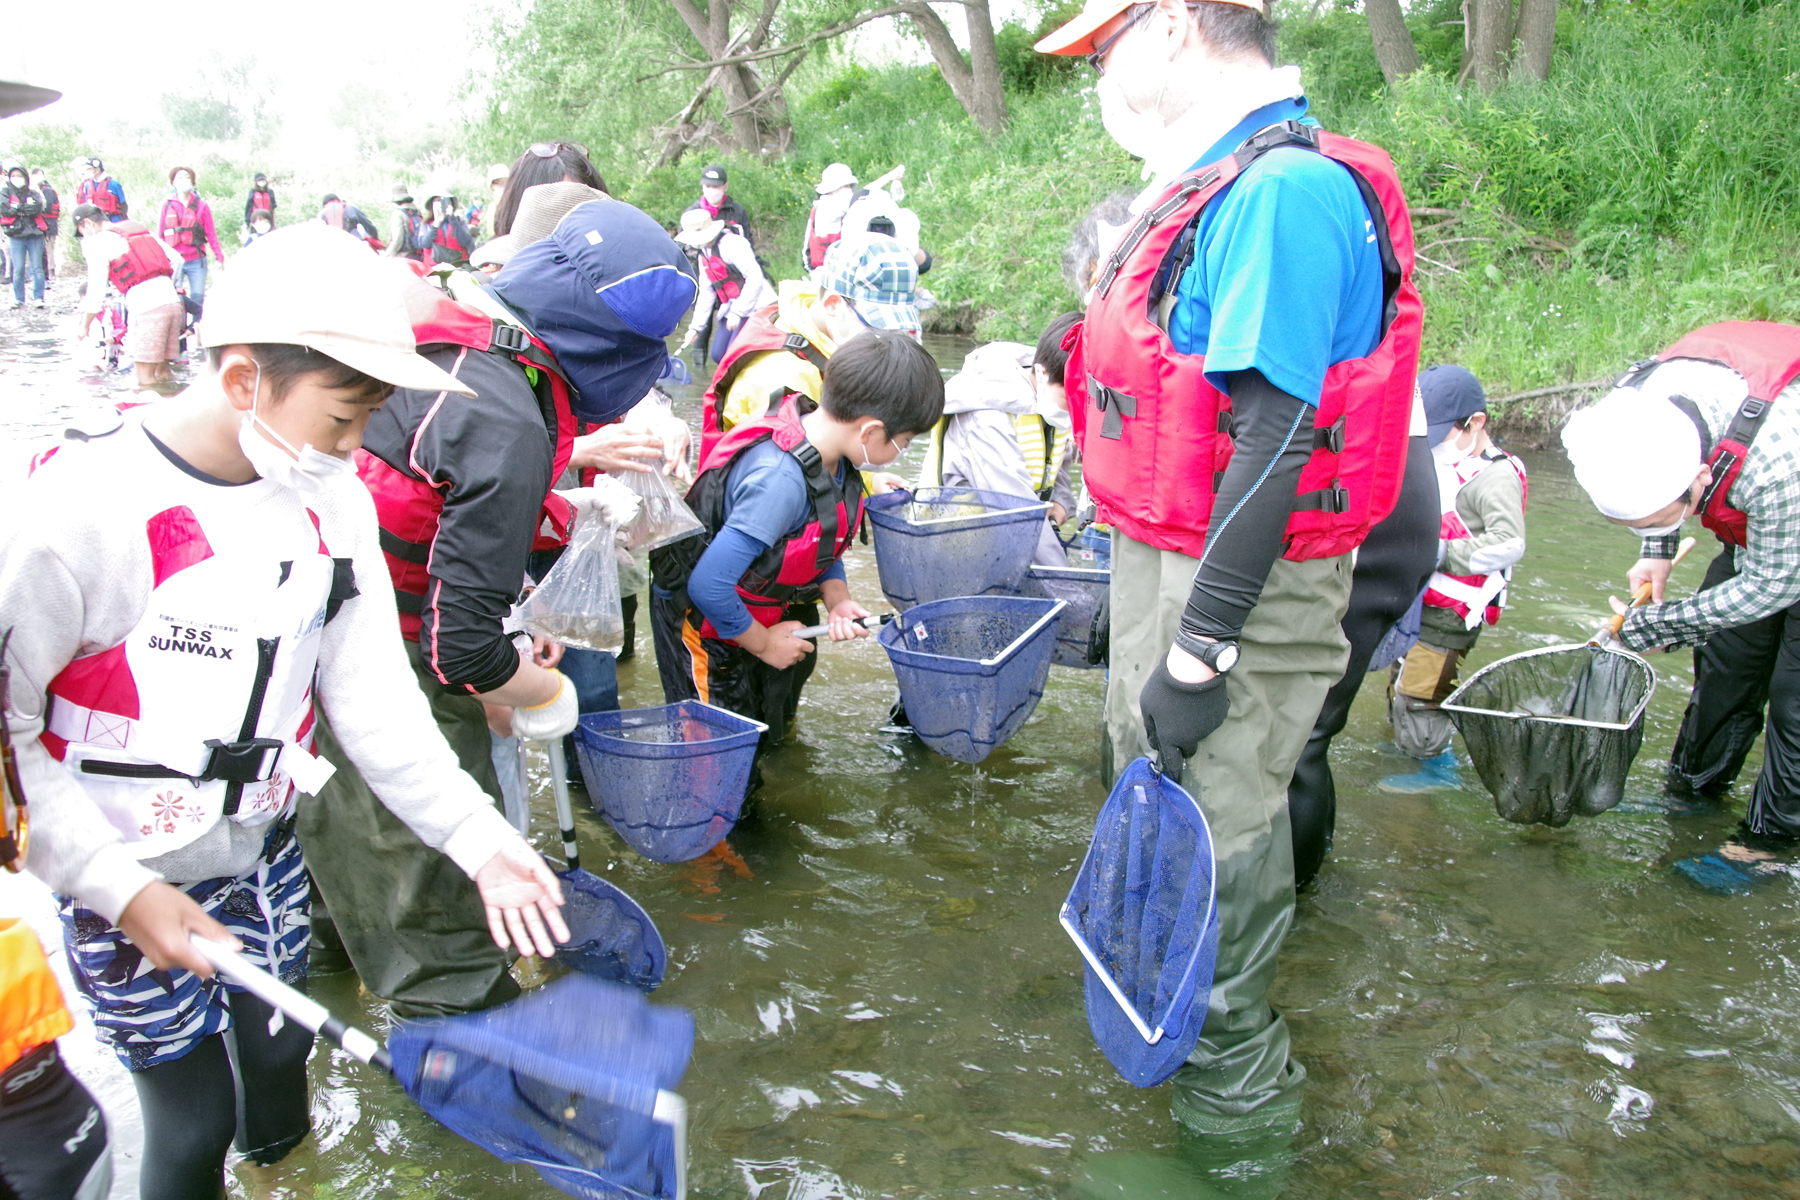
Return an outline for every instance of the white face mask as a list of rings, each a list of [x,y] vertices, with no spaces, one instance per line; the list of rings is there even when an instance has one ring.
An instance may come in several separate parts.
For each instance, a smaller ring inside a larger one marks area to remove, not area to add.
[[[864,432],[859,438],[859,444],[862,450],[862,461],[856,466],[859,471],[870,471],[885,470],[895,464],[899,459],[901,452],[897,450],[893,458],[884,463],[877,464],[869,460],[866,439],[867,430],[876,427],[872,425],[865,428]]]
[[[1069,413],[1065,407],[1056,403],[1054,399],[1040,391],[1034,402],[1034,412],[1054,429],[1065,431],[1072,428],[1072,422]]]
[[[1633,527],[1631,531],[1635,537],[1664,537],[1678,533],[1683,525],[1683,521],[1679,521],[1665,526],[1651,527]]]
[[[1453,464],[1460,461],[1473,452],[1475,445],[1474,437],[1466,430],[1457,430],[1453,428],[1442,441],[1432,448],[1433,455],[1440,463]],[[1466,435],[1470,437],[1469,445],[1462,445],[1462,438]]]
[[[1097,88],[1097,93],[1101,106],[1103,124],[1107,132],[1119,146],[1132,156],[1145,159],[1153,157],[1161,147],[1166,133],[1166,124],[1159,112],[1141,113],[1131,107],[1115,74],[1101,75]]]
[[[323,491],[330,482],[355,473],[352,464],[347,460],[319,451],[308,443],[297,451],[275,430],[256,415],[255,405],[260,395],[260,365],[258,365],[253,395],[253,407],[245,415],[238,434],[238,442],[241,450],[259,476],[301,493],[315,494]],[[267,438],[257,432],[258,425],[268,434]]]
[[[186,193],[192,190],[192,183],[184,178],[178,177],[174,184],[174,188],[177,192]]]

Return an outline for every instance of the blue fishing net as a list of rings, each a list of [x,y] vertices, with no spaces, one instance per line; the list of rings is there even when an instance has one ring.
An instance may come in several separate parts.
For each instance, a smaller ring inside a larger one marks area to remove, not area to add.
[[[699,857],[730,833],[740,814],[762,724],[698,701],[683,701],[670,705],[582,715],[575,735],[583,779],[595,808],[629,846],[652,860],[673,864]]]
[[[1084,957],[1086,1011],[1095,1041],[1124,1078],[1138,1087],[1151,1087],[1169,1078],[1193,1051],[1207,1013],[1219,938],[1219,920],[1214,898],[1214,849],[1206,820],[1190,794],[1139,757],[1124,770],[1100,812],[1091,844],[1061,913],[1061,921]]]
[[[397,1022],[388,1042],[394,1073],[408,1095],[443,1125],[506,1161],[528,1164],[560,1191],[589,1200],[675,1200],[684,1183],[685,1114],[674,1092],[693,1052],[694,1024],[686,1009],[649,1005],[637,990],[573,973],[505,1005],[474,1013]]]
[[[1054,568],[1033,565],[1029,568],[1023,590],[1025,594],[1066,601],[1067,605],[1058,623],[1053,664],[1081,669],[1102,666],[1100,661],[1089,662],[1089,646],[1093,636],[1094,616],[1109,587],[1110,571],[1079,568]]]
[[[891,659],[912,731],[933,750],[966,763],[978,763],[1022,726],[1041,698],[1055,646],[1056,621],[1067,607],[1060,601],[1029,597],[973,596],[927,602],[912,608],[881,629],[879,640]]]
[[[582,869],[558,871],[566,903],[560,911],[571,932],[570,941],[557,947],[556,960],[593,978],[628,984],[647,993],[661,984],[666,968],[666,947],[653,921],[641,906],[616,886]]]
[[[902,611],[920,603],[956,597],[1018,593],[1045,524],[1048,505],[1038,500],[967,488],[924,488],[913,492],[897,491],[870,498],[867,505],[882,590],[892,605]]]

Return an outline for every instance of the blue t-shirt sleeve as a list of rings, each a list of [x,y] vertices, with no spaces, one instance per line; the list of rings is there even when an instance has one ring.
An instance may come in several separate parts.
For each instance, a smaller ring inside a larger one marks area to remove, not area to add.
[[[1283,149],[1265,154],[1202,213],[1196,233],[1194,261],[1177,286],[1177,301],[1168,326],[1172,343],[1182,353],[1205,354],[1207,380],[1222,390],[1231,372],[1255,369],[1278,389],[1316,407],[1327,370],[1335,363],[1365,356],[1378,345],[1383,297],[1379,246],[1372,218],[1348,169],[1308,149]]]
[[[688,598],[723,638],[734,638],[743,633],[752,622],[748,609],[736,590],[736,582],[768,546],[728,525],[714,537],[694,569],[688,584]]]
[[[743,453],[728,474],[725,507],[725,527],[736,529],[768,547],[806,523],[811,511],[804,473],[796,460],[768,439]]]

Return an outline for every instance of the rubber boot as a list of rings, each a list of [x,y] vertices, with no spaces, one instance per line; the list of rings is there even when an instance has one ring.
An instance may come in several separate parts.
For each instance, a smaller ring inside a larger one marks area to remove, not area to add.
[[[1377,786],[1383,792],[1398,794],[1411,794],[1445,790],[1459,790],[1461,786],[1457,760],[1453,750],[1447,749],[1434,759],[1422,761],[1415,773],[1390,775],[1381,779]]]
[[[1742,832],[1729,841],[1718,850],[1677,861],[1670,869],[1703,889],[1721,895],[1745,895],[1772,881],[1793,877],[1796,871],[1793,840],[1784,838],[1777,841]]]

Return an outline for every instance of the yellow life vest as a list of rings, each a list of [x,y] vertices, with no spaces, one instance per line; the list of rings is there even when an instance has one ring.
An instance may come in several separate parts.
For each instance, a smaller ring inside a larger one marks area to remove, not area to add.
[[[74,1024],[36,934],[21,918],[0,918],[0,1071],[9,1067],[29,1051],[71,1031]]]
[[[1048,500],[1070,443],[1070,431],[1052,430],[1048,423],[1035,412],[1013,414],[1014,433],[1027,469],[1032,489],[1040,500]],[[943,416],[932,430],[921,475],[921,486],[943,486],[943,441],[951,416]]]

